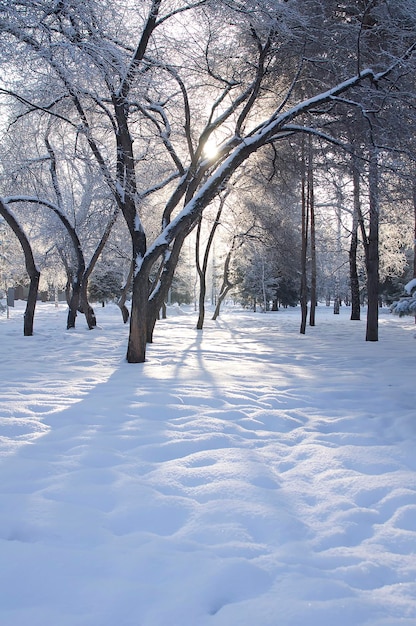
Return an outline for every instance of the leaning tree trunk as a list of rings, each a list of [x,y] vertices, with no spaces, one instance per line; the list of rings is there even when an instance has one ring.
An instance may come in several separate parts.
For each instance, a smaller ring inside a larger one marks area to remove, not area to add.
[[[166,300],[170,287],[171,289],[172,282],[184,241],[195,225],[195,223],[177,235],[171,250],[167,250],[164,255],[161,272],[157,284],[148,298],[147,313],[147,343],[153,343],[153,334],[159,312],[163,304]]]
[[[80,309],[85,315],[88,327],[90,330],[95,328],[97,323],[94,311],[88,300],[88,281],[105,246],[108,240],[119,213],[119,207],[117,206],[110,217],[103,234],[82,277],[80,296]]]
[[[366,249],[367,284],[368,302],[366,334],[366,341],[378,341],[378,321],[379,299],[379,208],[378,185],[378,150],[373,146],[370,157],[369,170],[369,220],[370,218],[368,243]]]
[[[74,252],[77,260],[77,268],[72,287],[72,294],[69,303],[69,309],[67,321],[67,329],[74,327],[78,308],[80,301],[80,292],[83,276],[85,269],[85,263],[83,254],[81,244],[75,229],[71,224],[59,206],[46,200],[38,198],[29,198],[22,196],[13,196],[8,199],[8,203],[25,202],[34,203],[51,209],[58,217],[66,229],[70,237],[74,248]]]
[[[34,317],[38,291],[40,273],[36,266],[31,246],[22,228],[15,218],[10,212],[6,204],[0,199],[0,214],[13,231],[19,241],[24,254],[26,270],[30,279],[30,284],[26,307],[24,315],[24,336],[33,336]]]

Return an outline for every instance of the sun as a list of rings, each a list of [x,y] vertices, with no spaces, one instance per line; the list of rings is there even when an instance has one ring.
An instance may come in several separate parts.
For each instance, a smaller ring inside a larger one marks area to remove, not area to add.
[[[203,155],[204,157],[209,159],[210,160],[214,160],[218,155],[219,150],[217,145],[213,139],[208,139],[204,146],[203,151]]]

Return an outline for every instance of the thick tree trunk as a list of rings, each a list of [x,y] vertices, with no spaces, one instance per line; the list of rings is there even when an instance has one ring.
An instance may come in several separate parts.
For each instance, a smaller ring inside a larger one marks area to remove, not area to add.
[[[94,310],[90,304],[88,300],[87,292],[88,284],[88,276],[84,275],[81,286],[80,292],[79,309],[85,316],[89,330],[95,329],[97,323],[95,314]]]
[[[32,336],[33,334],[34,317],[37,298],[40,275],[40,271],[34,270],[36,271],[31,272],[30,279],[29,293],[28,294],[26,307],[24,315],[24,336]]]
[[[72,292],[71,297],[69,303],[69,307],[67,319],[67,329],[75,328],[77,313],[79,308],[80,298],[80,285],[76,278],[72,285]]]
[[[378,322],[379,300],[379,208],[378,185],[378,153],[375,147],[371,150],[369,169],[369,210],[370,216],[369,233],[366,257],[368,306],[367,314],[366,341],[378,341]]]
[[[132,303],[130,317],[130,330],[128,342],[127,357],[128,363],[141,363],[145,361],[147,340],[147,314],[148,292],[148,276],[142,271],[138,271],[133,278]]]

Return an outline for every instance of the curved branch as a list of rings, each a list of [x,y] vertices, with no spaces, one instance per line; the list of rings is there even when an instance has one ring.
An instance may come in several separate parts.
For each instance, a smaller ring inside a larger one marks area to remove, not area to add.
[[[26,270],[30,279],[30,285],[24,317],[24,336],[33,336],[33,323],[40,276],[40,272],[36,266],[32,250],[30,243],[22,228],[7,206],[7,199],[0,199],[0,214],[13,231],[19,241],[24,254]]]
[[[3,199],[4,203],[8,204],[24,202],[44,206],[52,210],[60,220],[66,229],[72,241],[77,260],[77,272],[73,284],[73,292],[69,308],[67,328],[71,328],[75,326],[76,313],[78,308],[80,291],[82,279],[85,271],[85,262],[80,241],[74,228],[59,206],[49,201],[29,196],[11,196]]]

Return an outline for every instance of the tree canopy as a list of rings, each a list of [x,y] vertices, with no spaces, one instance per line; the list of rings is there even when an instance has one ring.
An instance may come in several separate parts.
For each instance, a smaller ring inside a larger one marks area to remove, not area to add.
[[[184,242],[196,226],[202,214],[227,185],[238,189],[238,177],[244,164],[268,147],[284,155],[295,148],[296,162],[301,163],[301,136],[311,135],[321,151],[327,145],[347,165],[354,154],[361,164],[360,173],[368,180],[369,210],[359,213],[373,313],[379,278],[379,230],[381,166],[391,173],[398,169],[391,160],[399,158],[411,172],[415,153],[408,129],[414,121],[413,94],[416,2],[374,0],[343,3],[327,0],[244,1],[234,0],[106,0],[83,2],[76,0],[3,0],[0,4],[0,92],[7,158],[1,167],[4,214],[12,201],[23,217],[23,228],[30,228],[34,207],[49,207],[61,221],[60,235],[54,234],[57,253],[73,286],[72,316],[80,306],[93,328],[95,322],[86,299],[88,278],[121,215],[130,246],[129,255],[133,265],[128,362],[143,362],[161,307],[169,292]],[[70,252],[63,242],[72,241]]]

